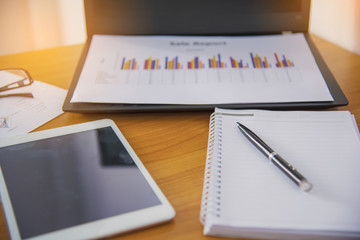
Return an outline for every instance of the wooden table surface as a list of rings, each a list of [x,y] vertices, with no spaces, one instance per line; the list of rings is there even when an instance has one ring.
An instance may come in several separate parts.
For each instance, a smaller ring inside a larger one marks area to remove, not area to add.
[[[203,112],[182,112],[111,114],[89,114],[65,113],[35,130],[36,131],[106,118],[114,120],[161,189],[176,210],[176,217],[171,222],[155,227],[122,235],[113,238],[126,239],[219,239],[203,236],[199,217],[205,159],[206,153],[210,111]],[[50,49],[4,56],[0,56],[0,68],[19,67],[27,69],[34,79],[49,83],[67,89],[70,85],[83,45],[74,45]],[[359,127],[360,117],[360,56],[356,55],[322,39],[312,35],[314,41],[328,66],[337,80],[349,101],[349,106],[334,108],[330,110],[348,110],[355,114]],[[2,208],[0,214],[0,239],[10,239]]]

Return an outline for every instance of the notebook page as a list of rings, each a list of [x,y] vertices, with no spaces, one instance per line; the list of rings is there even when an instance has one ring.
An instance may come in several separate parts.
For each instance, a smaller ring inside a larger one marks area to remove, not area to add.
[[[254,116],[240,116],[222,115],[222,150],[221,211],[219,220],[214,220],[215,224],[220,222],[227,226],[262,229],[273,229],[281,231],[295,231],[309,232],[313,230],[329,232],[345,231],[360,232],[360,172],[360,141],[353,124],[351,115],[347,112],[279,112],[251,111]],[[308,194],[302,191],[284,174],[277,168],[242,135],[236,125],[237,120],[253,131],[309,180],[315,186]],[[250,111],[237,111],[237,113]]]

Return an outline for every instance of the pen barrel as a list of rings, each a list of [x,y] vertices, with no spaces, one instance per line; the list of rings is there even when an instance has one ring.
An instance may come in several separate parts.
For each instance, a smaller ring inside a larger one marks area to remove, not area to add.
[[[311,190],[312,188],[312,184],[303,176],[291,165],[286,161],[279,155],[274,151],[261,139],[253,132],[249,129],[243,125],[238,122],[237,121],[237,125],[240,130],[249,141],[256,147],[266,156],[284,173],[294,182],[299,186],[299,188],[307,192]]]
[[[279,155],[276,153],[272,153],[269,157],[272,162],[283,172],[293,181],[298,185],[300,186],[305,182],[307,182],[306,178],[302,175],[291,165]]]

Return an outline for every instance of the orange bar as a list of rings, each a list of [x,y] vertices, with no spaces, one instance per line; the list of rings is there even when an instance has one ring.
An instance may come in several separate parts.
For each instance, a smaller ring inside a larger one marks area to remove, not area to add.
[[[292,64],[290,60],[287,60],[289,68],[290,67],[292,67]]]
[[[258,57],[257,54],[254,58],[255,67],[258,68],[259,68],[258,63]]]
[[[255,60],[256,68],[262,68],[262,63],[261,65],[260,57],[256,54]]]
[[[149,57],[148,62],[148,69],[151,69],[152,61],[152,57]]]
[[[265,64],[266,68],[269,68],[269,64],[266,57],[264,57]]]
[[[278,66],[279,67],[283,67],[281,65],[283,64],[279,61],[277,53],[274,53]]]

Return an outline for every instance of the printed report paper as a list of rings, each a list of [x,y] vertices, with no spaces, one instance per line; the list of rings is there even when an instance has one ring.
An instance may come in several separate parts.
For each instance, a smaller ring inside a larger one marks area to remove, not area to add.
[[[63,113],[62,108],[62,104],[66,95],[66,90],[57,87],[40,81],[35,81],[31,85],[7,91],[6,94],[15,93],[31,92],[35,98],[15,97],[0,98],[0,139],[3,138],[27,133],[33,130],[54,118]],[[0,76],[0,80],[11,80],[11,74],[3,72]]]
[[[334,101],[311,52],[303,34],[237,37],[141,36],[124,36],[94,35],[76,88],[70,102],[117,103],[168,104],[211,104],[244,103],[289,102],[324,101]]]

